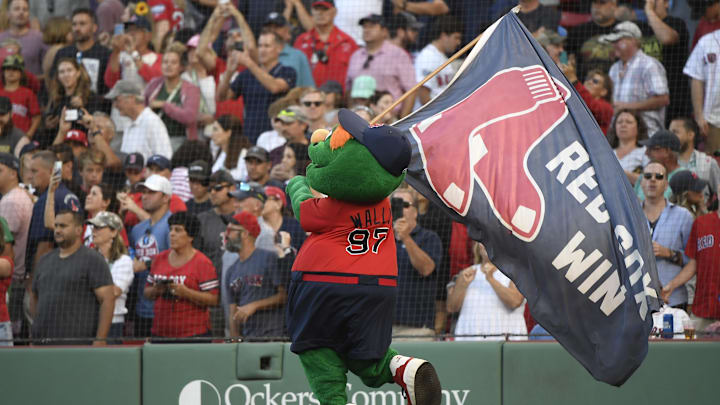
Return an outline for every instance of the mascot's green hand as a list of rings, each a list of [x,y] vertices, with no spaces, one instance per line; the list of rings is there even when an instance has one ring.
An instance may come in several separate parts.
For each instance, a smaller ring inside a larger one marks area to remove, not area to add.
[[[305,176],[296,176],[287,183],[286,192],[290,198],[295,216],[298,221],[300,221],[300,204],[309,199],[313,198],[313,195],[308,184]]]

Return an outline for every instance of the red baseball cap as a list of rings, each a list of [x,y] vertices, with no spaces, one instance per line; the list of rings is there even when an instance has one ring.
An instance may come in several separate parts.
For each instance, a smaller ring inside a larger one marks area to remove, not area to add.
[[[276,198],[281,202],[283,207],[285,206],[286,202],[286,196],[284,192],[280,188],[273,186],[266,186],[264,190],[266,195],[266,196],[271,197],[271,196]]]
[[[88,145],[88,141],[86,133],[84,131],[76,129],[71,129],[73,130],[68,131],[66,135],[64,140],[67,141],[72,141],[82,143],[86,148]]]
[[[260,233],[260,227],[256,217],[253,215],[246,211],[242,211],[231,218],[231,222],[236,225],[242,226],[246,230],[256,239]]]
[[[334,2],[334,0],[320,0],[318,1],[313,1],[311,5],[311,8],[318,7],[333,8],[335,7]]]

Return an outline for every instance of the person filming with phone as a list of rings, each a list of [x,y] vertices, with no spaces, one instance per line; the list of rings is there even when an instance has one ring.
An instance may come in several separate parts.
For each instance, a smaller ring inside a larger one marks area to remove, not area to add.
[[[398,268],[397,297],[393,336],[414,337],[420,336],[425,340],[432,340],[434,333],[435,300],[437,284],[435,273],[436,265],[442,261],[442,244],[438,235],[434,232],[424,228],[417,224],[418,211],[416,198],[412,189],[397,189],[392,195],[391,204],[394,236],[397,241],[397,262]]]
[[[63,58],[58,61],[55,73],[48,84],[49,96],[47,100],[41,100],[41,105],[46,105],[43,120],[46,138],[37,139],[41,144],[56,135],[59,125],[62,121],[71,122],[76,129],[80,129],[75,123],[83,117],[96,111],[101,111],[110,114],[110,103],[92,91],[90,78],[84,66],[79,63],[75,58]]]

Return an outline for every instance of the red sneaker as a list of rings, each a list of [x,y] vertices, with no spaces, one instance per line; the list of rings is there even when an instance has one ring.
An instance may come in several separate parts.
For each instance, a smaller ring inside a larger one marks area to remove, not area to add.
[[[432,364],[422,359],[397,355],[391,360],[390,367],[394,382],[402,388],[404,394],[408,401],[408,405],[440,405],[442,400],[441,385],[436,372]]]

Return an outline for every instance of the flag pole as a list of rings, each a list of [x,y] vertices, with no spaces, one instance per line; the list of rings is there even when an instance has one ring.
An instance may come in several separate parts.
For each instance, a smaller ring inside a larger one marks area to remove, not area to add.
[[[382,117],[394,109],[398,105],[441,71],[447,66],[469,50],[479,41],[483,34],[480,34],[452,56],[444,63],[428,75],[421,81],[396,100],[387,108],[370,121],[370,125],[377,123]]]

